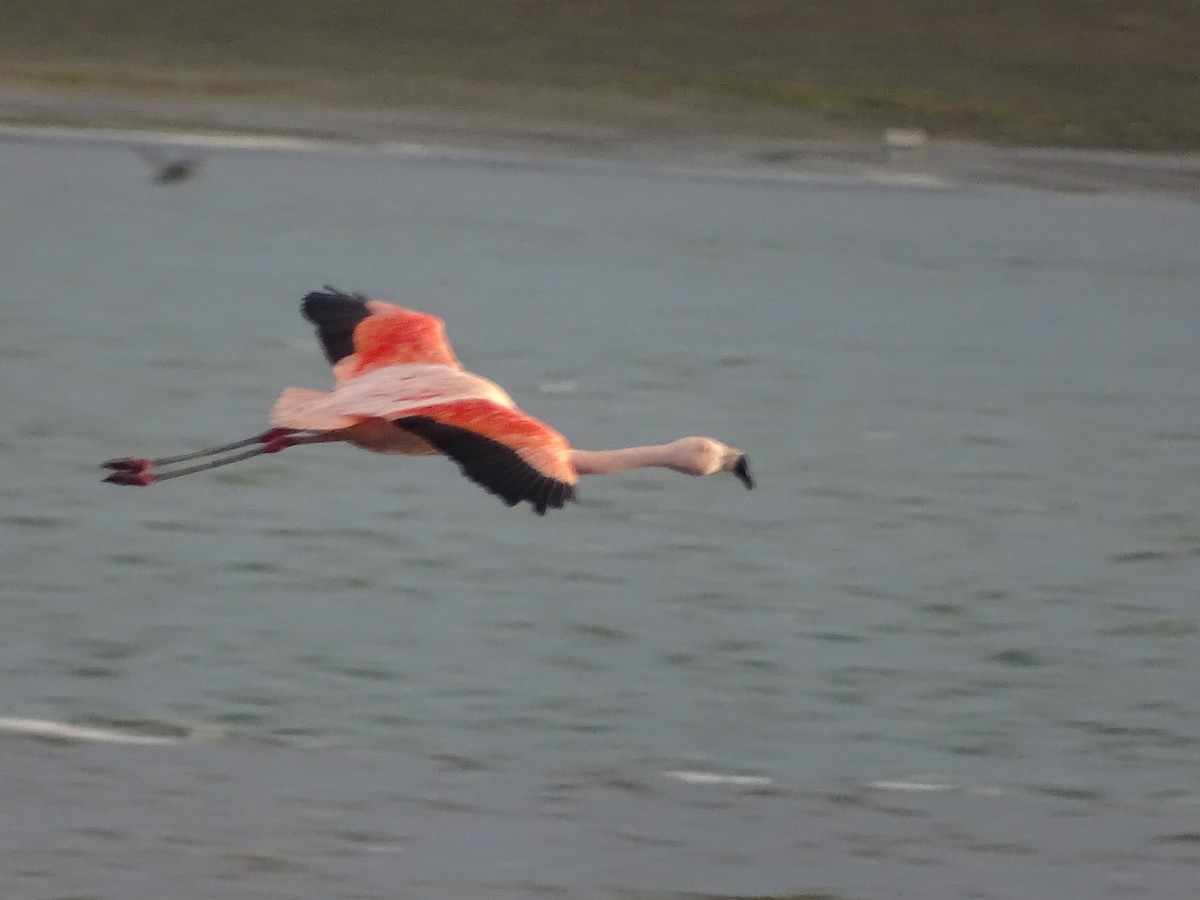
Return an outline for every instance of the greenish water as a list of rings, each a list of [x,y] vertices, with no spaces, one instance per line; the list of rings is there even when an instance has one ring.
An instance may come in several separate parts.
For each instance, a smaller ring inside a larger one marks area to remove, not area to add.
[[[0,409],[0,887],[12,897],[611,897],[1062,898],[1187,896],[1200,876],[1200,617],[1198,207],[1145,198],[763,182],[632,169],[338,153],[212,151],[199,178],[176,188],[152,187],[129,148],[68,143],[0,143]],[[325,282],[439,313],[462,360],[585,448],[712,434],[748,451],[761,489],[652,471],[583,481],[579,505],[542,519],[503,507],[440,460],[383,458],[344,447],[312,447],[140,492],[101,485],[97,462],[112,455],[170,453],[255,433],[282,386],[324,387],[330,378],[296,301]],[[46,731],[56,723],[101,730],[79,741]],[[109,742],[104,735],[174,738],[153,747]]]

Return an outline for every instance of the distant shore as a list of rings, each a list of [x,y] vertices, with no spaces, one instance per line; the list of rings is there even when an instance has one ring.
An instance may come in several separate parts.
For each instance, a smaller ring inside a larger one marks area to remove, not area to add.
[[[308,104],[140,94],[126,92],[57,90],[0,84],[0,138],[36,134],[38,128],[128,129],[176,135],[173,142],[187,144],[189,135],[213,134],[289,138],[367,146],[402,144],[458,152],[475,151],[538,159],[583,159],[784,177],[806,175],[943,188],[961,184],[1006,184],[1070,192],[1152,191],[1200,201],[1200,154],[1005,147],[927,137],[920,130],[848,134],[819,138],[741,133],[723,128],[723,122],[658,122],[654,118],[595,115],[588,117],[521,116],[476,110],[436,108],[410,110],[332,107]]]
[[[1200,52],[1200,5],[1193,0],[1103,0],[1046,2],[840,0],[836,3],[800,3],[793,0],[514,0],[430,3],[425,0],[173,0],[169,5],[137,0],[7,0],[0,38],[0,85],[163,98],[188,96],[276,106],[314,104],[336,109],[451,110],[478,115],[499,112],[524,120],[613,123],[681,134],[719,134],[838,141],[895,128],[924,130],[939,138],[1003,146],[1200,152]]]

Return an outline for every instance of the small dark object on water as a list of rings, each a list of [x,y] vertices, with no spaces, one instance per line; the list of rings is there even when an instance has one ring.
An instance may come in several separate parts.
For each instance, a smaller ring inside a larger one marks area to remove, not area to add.
[[[189,157],[169,158],[152,148],[141,148],[137,151],[139,156],[151,166],[154,170],[152,178],[155,183],[165,185],[181,183],[195,176],[200,168],[200,160],[195,157]]]

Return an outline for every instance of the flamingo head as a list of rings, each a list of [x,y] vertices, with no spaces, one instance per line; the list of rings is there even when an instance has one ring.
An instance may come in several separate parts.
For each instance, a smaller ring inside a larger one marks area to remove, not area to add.
[[[681,439],[675,443],[677,450],[677,464],[672,467],[686,474],[697,476],[703,476],[726,471],[731,472],[749,489],[754,488],[754,480],[750,473],[747,456],[739,449],[728,445],[709,437],[694,436]]]

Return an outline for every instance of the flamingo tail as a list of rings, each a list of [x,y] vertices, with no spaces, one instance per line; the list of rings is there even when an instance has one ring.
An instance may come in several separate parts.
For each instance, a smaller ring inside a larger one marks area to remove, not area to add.
[[[331,394],[324,392],[298,387],[289,387],[284,390],[274,405],[271,415],[272,424],[285,428],[308,431],[333,431],[354,425],[360,419],[329,410],[328,403]]]

